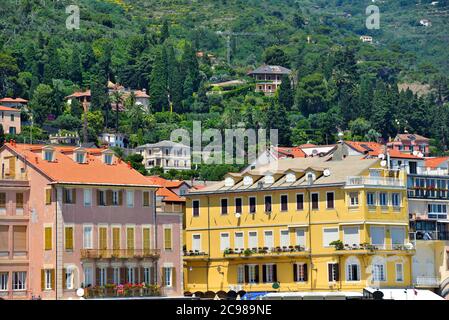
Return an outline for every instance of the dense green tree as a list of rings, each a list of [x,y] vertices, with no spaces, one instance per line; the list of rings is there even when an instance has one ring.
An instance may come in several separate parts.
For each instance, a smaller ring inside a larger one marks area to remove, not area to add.
[[[303,77],[298,84],[295,99],[295,104],[298,110],[301,111],[303,115],[307,116],[311,114],[327,111],[329,102],[328,86],[325,79],[323,75],[319,73],[314,74]]]
[[[288,68],[290,67],[290,63],[288,57],[282,49],[278,47],[270,47],[265,50],[263,56],[263,60],[267,65],[271,65],[282,66]]]
[[[44,84],[40,84],[33,93],[33,97],[30,101],[29,106],[32,113],[34,123],[38,125],[42,125],[46,121],[48,116],[55,108],[55,103],[53,97],[53,92],[52,88],[48,85]]]
[[[167,85],[168,81],[167,54],[165,47],[161,46],[157,51],[150,78],[150,87],[151,97],[150,99],[152,110],[159,111],[168,110],[168,94]]]
[[[279,89],[278,96],[278,100],[279,104],[283,105],[288,111],[292,109],[294,102],[294,95],[291,84],[291,80],[289,76],[285,74],[282,78],[282,82]]]

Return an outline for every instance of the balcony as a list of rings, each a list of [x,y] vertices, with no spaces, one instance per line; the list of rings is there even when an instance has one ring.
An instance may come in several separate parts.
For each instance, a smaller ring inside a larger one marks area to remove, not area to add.
[[[411,244],[371,244],[367,243],[357,244],[343,244],[340,242],[334,245],[336,250],[338,254],[348,254],[348,251],[351,251],[351,254],[375,254],[379,252],[386,253],[398,253],[415,254],[415,247]]]
[[[298,245],[294,246],[287,246],[270,248],[266,247],[253,248],[241,249],[236,248],[236,249],[229,248],[224,251],[223,255],[228,258],[246,258],[255,257],[259,258],[264,257],[271,257],[269,258],[278,257],[283,257],[299,256],[304,255],[310,253],[305,247]]]
[[[145,258],[158,259],[160,255],[160,249],[130,249],[110,250],[88,249],[81,249],[81,259],[94,259],[92,260],[99,259],[143,259]]]
[[[386,187],[401,188],[405,188],[405,181],[395,178],[377,177],[357,176],[347,177],[346,186],[349,187],[359,186],[376,187]]]
[[[88,299],[116,298],[149,297],[156,297],[161,296],[161,291],[159,286],[150,284],[146,285],[138,284],[123,284],[116,285],[112,284],[108,284],[104,286],[97,286],[85,288],[85,297]]]
[[[157,212],[166,213],[182,213],[184,212],[182,204],[172,203],[168,204],[166,203],[162,203],[157,205],[156,210]]]
[[[417,287],[422,288],[439,288],[440,286],[440,279],[437,277],[431,277],[425,276],[423,277],[417,277],[415,283],[413,284]]]
[[[183,254],[184,258],[184,260],[208,260],[209,258],[209,254],[198,250],[188,250],[190,251],[184,250]]]
[[[443,240],[448,241],[449,239],[449,232],[445,231],[434,231],[420,230],[415,231],[417,232],[412,232],[410,236],[411,239],[416,240]]]

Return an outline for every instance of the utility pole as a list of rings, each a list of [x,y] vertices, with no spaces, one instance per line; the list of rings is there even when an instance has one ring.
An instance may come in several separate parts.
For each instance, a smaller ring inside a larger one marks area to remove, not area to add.
[[[264,34],[258,33],[241,32],[221,31],[217,31],[216,33],[217,35],[224,36],[226,40],[227,52],[227,62],[229,66],[231,63],[231,37],[234,36],[265,36]]]

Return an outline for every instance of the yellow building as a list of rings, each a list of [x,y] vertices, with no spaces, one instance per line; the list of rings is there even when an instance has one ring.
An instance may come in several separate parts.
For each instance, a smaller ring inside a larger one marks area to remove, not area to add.
[[[241,174],[228,174],[224,181],[190,193],[187,200],[184,263],[185,291],[194,292],[241,290],[249,292],[268,291],[360,291],[366,287],[408,287],[411,283],[411,260],[414,250],[408,239],[408,221],[405,176],[399,172],[391,172],[383,168],[379,159],[362,159],[352,156],[342,157],[337,151],[332,157],[293,159],[284,159],[270,165]]]

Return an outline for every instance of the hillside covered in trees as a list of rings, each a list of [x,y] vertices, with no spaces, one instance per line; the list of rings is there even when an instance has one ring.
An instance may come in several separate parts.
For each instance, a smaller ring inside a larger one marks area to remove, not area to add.
[[[447,13],[449,4],[443,0],[436,6],[427,1],[375,1],[381,11],[381,29],[368,31],[365,26],[365,9],[373,1],[339,0],[120,0],[80,0],[76,1],[26,0],[3,0],[0,9],[0,96],[19,96],[30,100],[29,111],[22,115],[25,122],[33,115],[35,139],[45,140],[50,130],[62,129],[81,132],[84,114],[79,104],[66,105],[64,97],[78,90],[92,89],[92,105],[87,115],[90,141],[95,141],[98,134],[108,129],[128,134],[131,146],[168,139],[172,130],[181,127],[191,130],[193,120],[202,121],[203,128],[226,129],[243,125],[248,128],[278,128],[282,145],[295,145],[307,142],[318,143],[334,143],[339,130],[344,130],[346,139],[363,140],[387,139],[405,130],[431,137],[435,155],[447,152],[449,144],[449,104]],[[274,97],[267,97],[253,92],[247,72],[263,63],[279,65],[293,69],[295,77],[293,87],[286,81]],[[108,96],[106,87],[108,80],[133,89],[147,89],[150,95],[151,113],[146,112],[136,104],[132,96],[122,102],[120,96]],[[80,30],[70,30],[66,28],[66,5],[80,5]],[[248,84],[223,92],[214,92],[210,84],[235,79],[245,79]],[[428,85],[427,94],[417,96],[411,90],[399,91],[398,84],[415,82]],[[373,44],[361,43],[359,35],[370,35],[375,40]],[[124,112],[111,111],[111,102],[124,104]],[[25,127],[22,135],[15,137],[18,141],[26,141],[31,127]],[[432,27],[419,26],[419,19],[432,19]],[[230,65],[227,61],[227,32],[233,32],[229,39]]]

